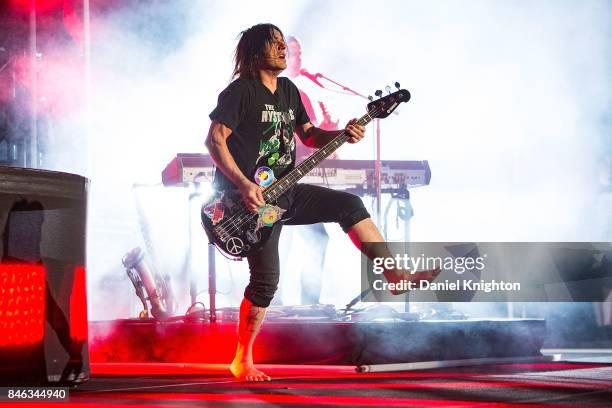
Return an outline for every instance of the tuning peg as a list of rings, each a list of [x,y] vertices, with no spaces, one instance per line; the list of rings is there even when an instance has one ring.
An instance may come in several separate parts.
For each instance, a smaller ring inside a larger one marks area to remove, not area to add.
[[[373,101],[374,97],[373,99],[373,96],[369,95],[368,98],[370,101]]]
[[[382,90],[376,90],[375,93],[376,96],[380,98],[381,97],[383,93]]]
[[[390,86],[386,86],[385,89],[390,95],[391,93],[391,88]]]
[[[395,82],[395,84],[394,84],[397,89],[399,90],[400,88],[400,83],[399,82]]]

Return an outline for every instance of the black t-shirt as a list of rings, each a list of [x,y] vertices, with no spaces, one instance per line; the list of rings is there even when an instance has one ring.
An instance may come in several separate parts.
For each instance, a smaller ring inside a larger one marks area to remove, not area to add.
[[[280,76],[277,80],[277,89],[274,94],[258,79],[237,78],[220,93],[217,106],[209,115],[210,119],[222,123],[233,131],[226,142],[236,163],[245,176],[255,183],[255,174],[260,167],[271,168],[276,179],[281,177],[295,166],[295,151],[294,128],[310,121],[300,98],[298,88],[287,78]],[[220,170],[215,173],[215,184],[217,188],[230,188],[234,185]]]

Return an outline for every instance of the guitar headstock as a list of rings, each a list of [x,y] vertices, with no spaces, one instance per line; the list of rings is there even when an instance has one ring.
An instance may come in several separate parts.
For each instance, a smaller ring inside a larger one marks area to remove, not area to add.
[[[382,96],[382,91],[378,90],[375,94],[380,99],[374,100],[367,104],[368,113],[373,119],[375,118],[380,119],[388,117],[399,105],[401,103],[409,101],[411,96],[409,92],[404,89],[400,89],[400,85],[396,81],[395,85],[398,90],[392,93],[390,91],[390,87],[386,88],[389,94],[385,96]]]

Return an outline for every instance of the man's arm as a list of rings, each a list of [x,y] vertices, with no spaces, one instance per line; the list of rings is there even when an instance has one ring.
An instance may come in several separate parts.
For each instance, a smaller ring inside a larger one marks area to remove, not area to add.
[[[261,189],[254,183],[247,179],[238,166],[235,161],[227,146],[227,139],[233,131],[220,122],[212,121],[205,143],[211,157],[219,169],[227,177],[239,188],[243,200],[249,210],[254,211],[265,204]]]
[[[365,127],[360,125],[356,125],[356,119],[352,119],[347,125],[345,129],[330,131],[324,130],[314,126],[309,122],[303,125],[297,127],[296,132],[304,145],[308,147],[317,148],[321,148],[338,135],[346,130],[351,137],[348,143],[356,143],[364,137]]]

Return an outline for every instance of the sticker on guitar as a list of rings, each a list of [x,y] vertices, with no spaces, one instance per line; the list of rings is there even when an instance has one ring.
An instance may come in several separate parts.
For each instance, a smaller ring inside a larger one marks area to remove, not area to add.
[[[268,167],[262,166],[257,169],[254,177],[255,181],[260,187],[265,188],[271,185],[275,180],[274,174],[272,169]]]
[[[231,255],[235,255],[235,256],[239,255],[241,251],[246,250],[248,250],[247,246],[245,246],[242,240],[238,237],[231,237],[226,243],[226,249]]]
[[[265,204],[264,206],[260,207],[258,211],[259,214],[257,230],[262,226],[270,227],[277,221],[281,218],[283,214],[286,210],[278,206],[273,205],[269,204]]]
[[[207,205],[202,208],[202,212],[209,218],[210,218],[213,225],[217,225],[218,222],[222,220],[224,216],[223,193],[217,193],[214,199],[211,203]]]
[[[246,238],[251,244],[255,244],[261,240],[261,234],[259,230],[263,227],[272,227],[275,222],[279,220],[286,211],[286,210],[280,207],[271,204],[267,204],[258,209],[258,218],[255,225],[252,225],[245,233]]]

